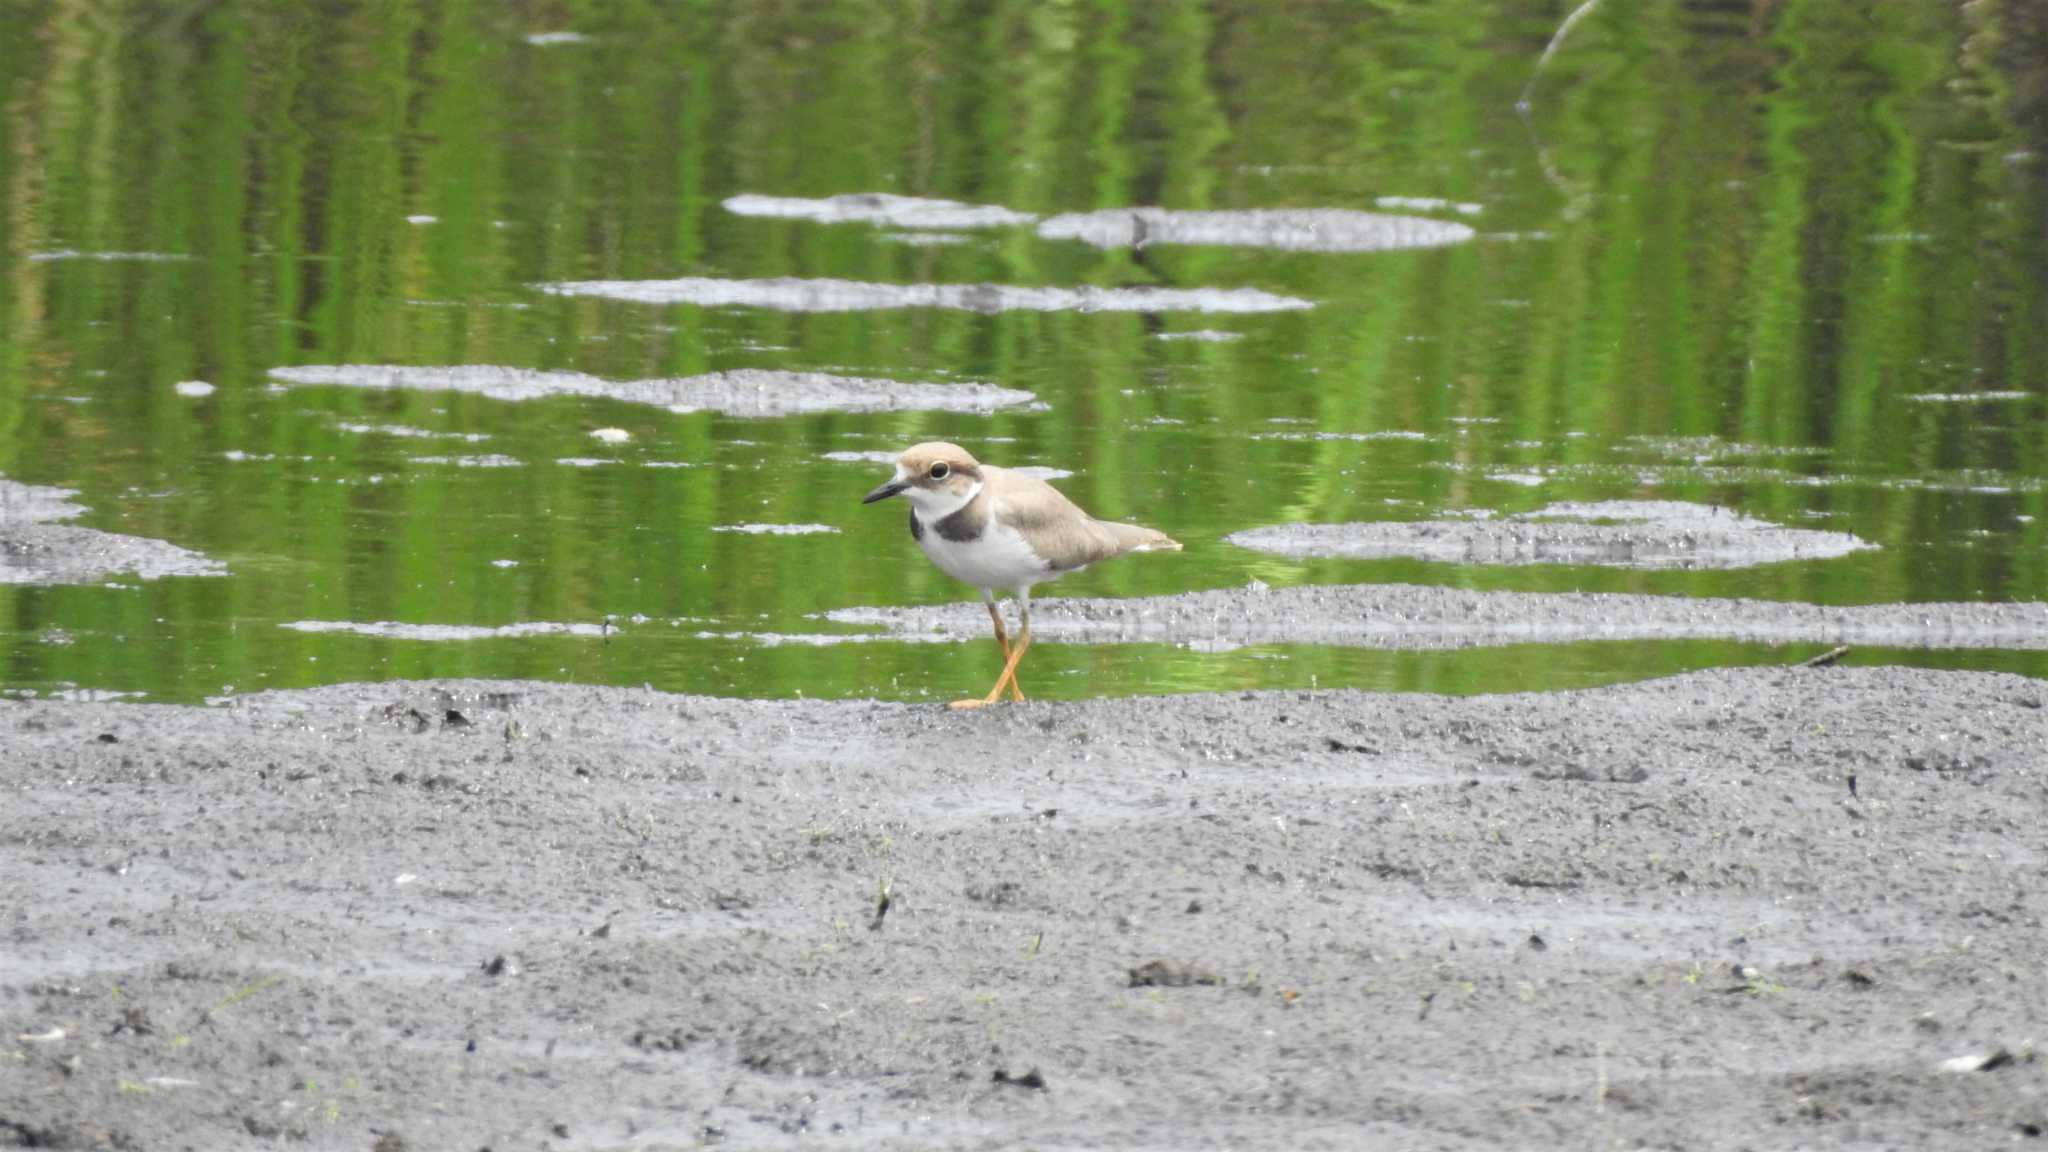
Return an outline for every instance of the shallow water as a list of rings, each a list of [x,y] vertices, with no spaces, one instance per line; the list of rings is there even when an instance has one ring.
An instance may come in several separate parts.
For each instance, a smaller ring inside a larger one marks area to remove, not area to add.
[[[2048,9],[2012,2],[1809,0],[1751,12],[1604,0],[1543,56],[1570,4],[1498,1],[1352,9],[1258,5],[683,11],[571,6],[543,20],[402,3],[374,17],[227,3],[186,21],[17,3],[0,15],[0,478],[75,493],[78,517],[33,529],[26,568],[84,582],[0,583],[1,691],[137,691],[154,700],[392,676],[533,676],[749,695],[953,698],[993,676],[992,643],[816,642],[833,610],[969,600],[915,551],[898,506],[858,504],[908,442],[952,438],[990,462],[1039,468],[1093,512],[1164,528],[1188,550],[1120,560],[1039,589],[1042,596],[1131,597],[1238,587],[1383,582],[1522,592],[1608,591],[1847,604],[2048,600]],[[1477,691],[1570,687],[1726,663],[1793,661],[1819,649],[1745,644],[1735,637],[1421,651],[1050,642],[1025,663],[1026,690],[1056,696],[1310,685]],[[1503,549],[1316,559],[1236,547],[1226,536],[1283,525],[1504,523],[1557,503],[1676,500],[1875,548],[1731,566],[1501,562]],[[35,546],[115,539],[174,545],[201,576],[44,563]],[[2048,671],[2042,651],[1858,649],[1848,659]]]

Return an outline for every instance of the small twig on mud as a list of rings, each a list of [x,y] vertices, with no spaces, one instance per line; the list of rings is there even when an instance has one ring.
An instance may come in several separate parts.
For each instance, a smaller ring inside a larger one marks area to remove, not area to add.
[[[992,1083],[1017,1087],[1029,1090],[1042,1091],[1046,1089],[1046,1082],[1038,1068],[1034,1067],[1022,1075],[1014,1075],[1003,1069],[995,1069],[991,1078]]]
[[[879,895],[875,914],[869,926],[870,931],[879,931],[883,925],[884,920],[892,906],[891,882],[887,880],[882,880],[879,886]]]
[[[1807,668],[1815,668],[1830,667],[1837,663],[1843,655],[1847,654],[1852,648],[1848,645],[1839,645],[1824,653],[1801,662],[1798,667]]]
[[[1596,1068],[1595,1107],[1596,1113],[1604,1113],[1608,1089],[1608,1073],[1604,1042],[1596,1046]]]

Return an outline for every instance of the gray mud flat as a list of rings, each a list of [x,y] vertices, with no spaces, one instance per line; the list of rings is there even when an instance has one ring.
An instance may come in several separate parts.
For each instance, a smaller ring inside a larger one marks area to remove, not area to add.
[[[1159,597],[1041,599],[1032,601],[1032,632],[1043,640],[1073,643],[1171,643],[1216,649],[1267,644],[1329,644],[1392,650],[1446,649],[1517,644],[1624,640],[1711,639],[1773,644],[1820,643],[1927,649],[2048,649],[2048,603],[1930,603],[1829,606],[1810,603],[1609,593],[1528,593],[1398,584],[1324,585],[1272,588],[1254,585]],[[823,618],[837,623],[883,629],[908,638],[940,634],[963,639],[988,636],[987,615],[979,602],[930,606],[849,608],[830,611]]]
[[[420,366],[382,365],[310,365],[273,368],[269,376],[286,386],[333,386],[377,390],[401,389],[468,393],[510,403],[565,396],[594,397],[664,408],[677,413],[712,411],[741,418],[767,418],[826,412],[944,411],[982,413],[1035,402],[1031,393],[980,383],[934,384],[775,370],[743,369],[677,378],[611,380],[575,372],[534,370],[492,365]]]
[[[1849,533],[1774,525],[1724,508],[1670,501],[1612,501],[1593,504],[1558,504],[1510,518],[1274,525],[1233,533],[1225,541],[1245,548],[1294,557],[1386,558],[1401,557],[1454,563],[1591,565],[1645,569],[1727,569],[1787,561],[1832,558],[1876,547]]]
[[[872,702],[744,702],[523,683],[384,684],[251,697],[222,708],[34,702],[0,706],[0,993],[0,1141],[59,1147],[554,1148],[784,1147],[928,1148],[1984,1148],[2020,1141],[2048,1126],[2048,1079],[2028,1042],[2048,1033],[2041,977],[2048,895],[2048,684],[2008,675],[1896,669],[1744,670],[1563,694],[1469,698],[1298,692],[1020,705],[970,713]]]
[[[56,523],[82,515],[88,510],[70,499],[78,494],[73,490],[27,485],[0,477],[0,584],[92,584],[124,573],[146,581],[177,576],[212,576],[226,574],[224,565],[197,553],[163,541]]]

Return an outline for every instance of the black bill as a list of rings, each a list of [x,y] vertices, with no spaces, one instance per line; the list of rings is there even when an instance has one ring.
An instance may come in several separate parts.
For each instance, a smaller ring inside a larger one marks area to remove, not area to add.
[[[863,498],[862,503],[867,504],[876,502],[896,495],[910,486],[909,482],[901,480],[893,480],[874,489]]]

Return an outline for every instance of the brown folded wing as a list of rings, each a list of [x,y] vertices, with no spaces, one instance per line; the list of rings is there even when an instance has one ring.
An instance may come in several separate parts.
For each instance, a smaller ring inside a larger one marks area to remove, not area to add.
[[[1058,572],[1076,569],[1132,551],[1179,550],[1180,545],[1162,533],[1149,528],[1096,520],[1042,479],[983,464],[984,483],[999,509],[1002,521],[1017,530],[1036,553]]]

